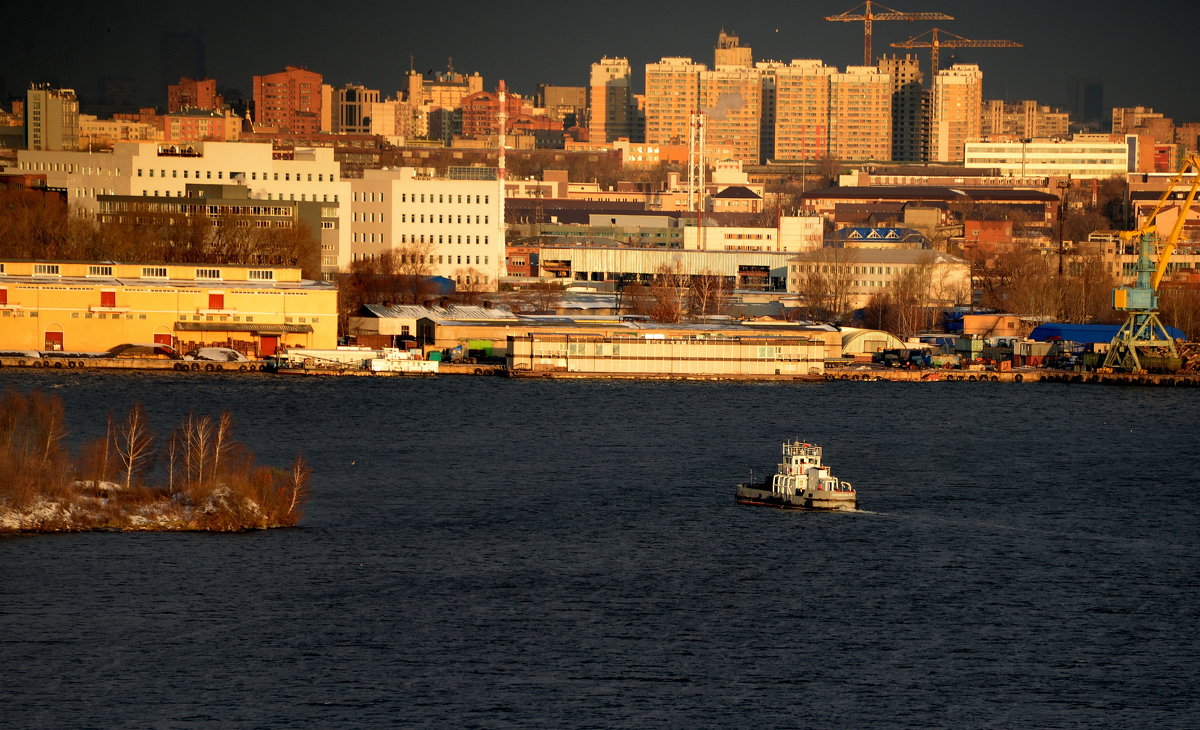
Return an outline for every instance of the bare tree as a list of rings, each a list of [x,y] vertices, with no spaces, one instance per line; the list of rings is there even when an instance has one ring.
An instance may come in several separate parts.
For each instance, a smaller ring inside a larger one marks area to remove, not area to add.
[[[796,265],[800,267],[798,273],[798,290],[804,302],[808,317],[819,320],[842,321],[850,308],[850,296],[853,279],[852,254],[850,249],[827,247],[813,252]]]
[[[485,282],[485,275],[473,267],[463,269],[457,269],[454,278],[456,283],[455,292],[459,301],[465,304],[475,305],[479,303],[483,294],[489,290]]]
[[[1200,340],[1200,290],[1176,285],[1166,284],[1160,290],[1160,307],[1164,321],[1172,326],[1177,327],[1185,333],[1190,341]]]
[[[622,312],[628,311],[635,315],[642,317],[651,317],[654,301],[648,286],[639,282],[634,282],[626,286],[621,296],[621,306]]]
[[[126,489],[130,488],[135,480],[150,464],[153,458],[153,446],[154,438],[150,431],[143,408],[140,403],[135,403],[131,408],[125,420],[116,429],[115,450],[121,464],[124,477],[124,485]]]
[[[286,512],[287,516],[294,516],[299,505],[307,499],[307,491],[311,470],[302,456],[297,456],[293,464],[286,487],[289,500]]]
[[[681,321],[686,311],[688,278],[681,264],[677,262],[672,265],[664,264],[657,269],[649,291],[653,300],[651,318],[656,321],[667,323],[676,323]]]
[[[722,314],[724,309],[728,304],[732,296],[732,285],[727,277],[716,274],[709,270],[690,277],[688,292],[688,310],[693,316],[714,315]]]

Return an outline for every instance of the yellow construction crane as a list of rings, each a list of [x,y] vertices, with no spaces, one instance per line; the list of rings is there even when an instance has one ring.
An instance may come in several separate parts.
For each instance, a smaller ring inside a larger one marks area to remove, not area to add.
[[[1138,372],[1144,370],[1139,355],[1139,348],[1162,347],[1170,358],[1179,356],[1174,340],[1158,316],[1158,287],[1165,274],[1200,186],[1200,156],[1189,154],[1142,225],[1135,230],[1119,233],[1122,243],[1137,239],[1139,255],[1135,268],[1136,280],[1134,284],[1115,288],[1113,292],[1113,305],[1115,309],[1128,312],[1126,320],[1112,341],[1103,367],[1121,371]],[[1166,207],[1178,203],[1178,215],[1166,239],[1159,244],[1157,236],[1157,217]],[[1157,247],[1157,263],[1151,260],[1151,253]]]
[[[898,11],[880,4],[869,1],[841,14],[826,17],[825,21],[844,22],[864,22],[864,54],[863,66],[870,66],[874,65],[872,53],[872,25],[874,21],[923,21],[954,20],[952,16],[943,13],[929,12],[918,12],[914,13]]]
[[[927,48],[931,49],[931,71],[930,78],[936,77],[939,69],[939,52],[941,48],[986,47],[997,48],[1015,48],[1024,47],[1019,43],[1008,40],[972,40],[940,29],[936,27],[926,32],[904,41],[891,43],[891,47],[908,49]],[[943,35],[949,37],[943,39]]]

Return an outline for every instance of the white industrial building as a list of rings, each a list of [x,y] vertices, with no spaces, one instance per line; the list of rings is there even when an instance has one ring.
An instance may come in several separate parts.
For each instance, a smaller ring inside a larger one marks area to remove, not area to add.
[[[493,291],[505,273],[505,253],[504,202],[499,181],[434,176],[430,170],[414,168],[364,170],[363,178],[351,180],[351,247],[354,261],[388,252],[427,257],[431,274]],[[482,281],[467,280],[474,277],[482,277]]]
[[[822,247],[824,243],[824,220],[819,216],[782,216],[775,227],[690,226],[685,228],[683,240],[685,249],[713,251],[751,251],[798,252]]]
[[[1104,179],[1136,171],[1138,158],[1138,136],[1126,135],[1123,139],[1115,140],[1109,135],[1076,135],[1070,140],[1042,139],[1008,142],[966,142],[964,167],[973,168],[996,169],[1003,175],[1039,177],[1072,177],[1078,179]]]
[[[98,195],[184,197],[187,184],[245,184],[252,199],[327,202],[338,208],[327,215],[338,219],[336,236],[322,232],[322,269],[328,273],[347,267],[351,259],[350,234],[350,206],[343,204],[350,198],[350,183],[341,179],[340,167],[331,148],[297,148],[293,150],[277,150],[269,143],[200,142],[175,145],[128,142],[115,144],[112,151],[100,152],[67,151],[19,151],[17,171],[45,175],[48,187],[66,189],[70,210],[93,215],[98,211]]]

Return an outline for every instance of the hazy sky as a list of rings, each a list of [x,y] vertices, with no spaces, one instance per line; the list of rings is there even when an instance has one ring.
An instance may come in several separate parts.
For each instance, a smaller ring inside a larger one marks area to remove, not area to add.
[[[252,75],[279,71],[288,63],[321,72],[329,84],[361,83],[390,95],[399,87],[412,55],[418,70],[443,69],[452,55],[456,69],[482,72],[490,89],[502,77],[517,91],[532,93],[535,84],[586,85],[589,65],[604,55],[629,57],[638,80],[642,65],[665,55],[691,56],[710,64],[715,37],[722,28],[738,33],[757,59],[818,58],[837,66],[862,63],[862,24],[824,22],[823,17],[852,9],[855,0],[712,0],[586,3],[437,1],[340,3],[303,0],[208,4],[115,0],[83,6],[25,2],[5,10],[6,30],[0,48],[0,82],[7,95],[19,93],[30,80],[77,88],[85,101],[95,93],[97,76],[135,77],[146,99],[165,105],[165,88],[160,88],[160,38],[165,31],[196,31],[205,41],[208,73],[224,88],[237,88],[250,97]],[[936,25],[971,39],[1011,39],[1025,44],[1022,49],[963,49],[958,58],[980,64],[984,71],[986,98],[1027,99],[1063,106],[1071,77],[1103,80],[1106,106],[1148,105],[1181,121],[1200,121],[1200,99],[1194,73],[1200,4],[1151,0],[1139,2],[1036,0],[888,0],[887,5],[909,11],[942,11],[957,18]],[[875,53],[896,52],[887,45],[927,30],[934,23],[876,22]],[[953,53],[943,50],[943,67]]]

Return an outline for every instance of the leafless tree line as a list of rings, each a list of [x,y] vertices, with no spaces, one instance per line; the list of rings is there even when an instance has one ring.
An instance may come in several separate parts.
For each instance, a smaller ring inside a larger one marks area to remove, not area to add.
[[[321,269],[320,245],[314,232],[305,227],[259,227],[250,219],[238,217],[223,218],[219,224],[205,216],[161,212],[138,206],[122,213],[120,222],[99,222],[83,215],[70,213],[62,200],[54,196],[30,191],[0,191],[0,257],[11,258],[62,260],[103,260],[178,263],[299,266],[307,278],[319,278]]]
[[[85,443],[77,460],[62,445],[67,433],[61,400],[37,392],[27,395],[11,389],[0,398],[0,510],[21,510],[40,503],[54,503],[63,508],[54,512],[64,524],[44,524],[45,529],[130,528],[131,514],[150,511],[175,520],[171,529],[236,530],[292,525],[298,523],[308,491],[310,472],[302,457],[297,457],[289,472],[256,465],[253,453],[234,438],[233,417],[227,412],[217,417],[189,414],[161,448],[142,406],[136,403],[123,418],[109,414],[103,436]],[[147,482],[157,477],[161,481],[155,486]]]

